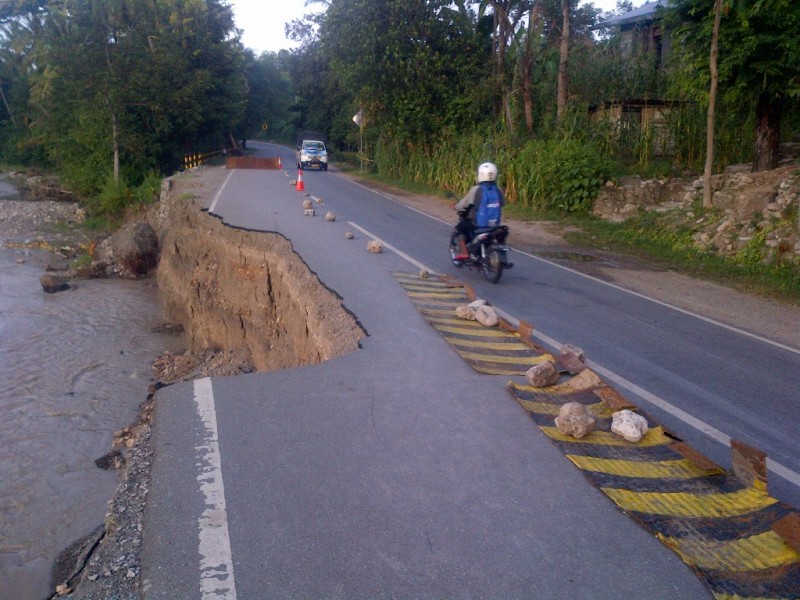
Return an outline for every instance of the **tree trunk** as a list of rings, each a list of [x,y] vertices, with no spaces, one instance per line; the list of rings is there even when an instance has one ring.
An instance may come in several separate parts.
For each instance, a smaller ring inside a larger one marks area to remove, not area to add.
[[[514,122],[512,106],[512,91],[506,87],[503,92],[503,107],[506,124],[508,131],[513,133],[515,128],[514,126]]]
[[[721,8],[722,0],[715,0],[714,7],[714,21],[712,34],[709,65],[711,78],[707,119],[707,138],[706,159],[704,173],[703,207],[709,208],[713,206],[713,198],[711,184],[711,179],[714,157],[715,123],[715,111],[718,83],[718,45],[721,15]]]
[[[2,85],[0,85],[0,95],[10,118],[12,123],[15,128],[17,127],[17,123],[13,113],[10,107],[5,94],[2,88]]]
[[[566,108],[568,83],[567,76],[569,45],[570,28],[569,11],[569,0],[561,0],[562,16],[562,29],[560,43],[560,58],[558,74],[557,113],[557,122],[560,123],[563,117]]]
[[[112,132],[113,160],[113,174],[114,182],[118,185],[120,178],[120,153],[118,123],[117,117],[108,88],[105,92],[105,101],[111,116]],[[109,44],[105,44],[105,52],[106,64],[109,76],[114,72],[113,66],[109,52]]]
[[[495,23],[497,34],[496,59],[496,75],[499,93],[500,109],[508,129],[513,132],[513,119],[509,109],[510,105],[509,89],[506,80],[506,58],[508,46],[509,32],[509,28],[508,15],[504,6],[496,2],[493,3],[495,14]]]
[[[522,81],[521,85],[522,93],[524,119],[526,128],[529,133],[532,133],[534,128],[533,117],[532,83],[529,70],[526,68],[522,75]]]
[[[532,72],[537,53],[535,49],[535,42],[538,42],[540,31],[540,19],[541,9],[540,2],[537,0],[532,7],[529,19],[526,43],[524,52],[520,60],[521,76],[521,87],[525,124],[528,131],[532,133],[534,128],[533,115],[533,89]]]
[[[753,172],[776,168],[778,164],[779,152],[780,130],[783,105],[782,99],[774,97],[765,90],[759,97],[756,109],[757,128],[754,149]]]
[[[113,175],[115,183],[119,183],[120,177],[120,159],[119,138],[116,114],[112,113],[112,132],[113,154]]]

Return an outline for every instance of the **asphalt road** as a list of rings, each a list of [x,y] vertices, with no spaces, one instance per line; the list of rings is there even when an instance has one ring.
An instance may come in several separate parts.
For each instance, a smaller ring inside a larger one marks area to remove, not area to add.
[[[485,597],[508,598],[707,598],[709,593],[679,559],[620,512],[579,474],[535,427],[503,389],[505,379],[474,373],[418,314],[390,273],[420,268],[457,275],[507,314],[533,323],[541,340],[582,346],[595,367],[652,416],[713,460],[728,465],[727,435],[765,450],[786,478],[771,473],[771,493],[793,505],[800,505],[797,385],[799,353],[677,311],[533,257],[514,253],[515,266],[495,287],[450,265],[446,248],[450,227],[335,174],[304,171],[306,193],[324,199],[321,212],[334,211],[336,223],[301,216],[301,194],[288,185],[294,156],[284,147],[252,144],[265,154],[279,153],[288,172],[233,171],[208,208],[231,226],[283,233],[324,284],[337,292],[369,333],[360,352],[315,367],[223,379],[162,390],[154,432],[157,450],[145,530],[143,574],[148,598],[203,597],[275,598]],[[380,238],[392,250],[373,256],[363,249],[369,236]],[[345,241],[344,230],[356,231],[356,241]]]
[[[626,393],[660,422],[722,466],[730,465],[727,438],[737,439],[766,452],[770,460],[770,493],[790,504],[800,505],[800,351],[722,326],[606,284],[544,259],[513,252],[514,268],[504,274],[499,286],[486,283],[477,273],[461,272],[450,265],[446,248],[451,227],[379,195],[333,173],[304,172],[315,188],[319,177],[333,175],[318,191],[329,199],[339,217],[354,222],[435,271],[457,275],[511,316],[533,323],[542,340],[579,345],[593,362],[618,376],[617,385],[632,384]],[[687,423],[681,410],[700,422]],[[266,152],[283,152],[279,146],[270,146]],[[799,328],[800,323],[786,322],[786,328]]]

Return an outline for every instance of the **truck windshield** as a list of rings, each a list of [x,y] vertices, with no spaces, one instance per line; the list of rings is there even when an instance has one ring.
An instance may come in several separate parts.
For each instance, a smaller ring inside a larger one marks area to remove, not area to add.
[[[303,146],[305,150],[321,151],[324,150],[324,144],[320,142],[306,142]]]

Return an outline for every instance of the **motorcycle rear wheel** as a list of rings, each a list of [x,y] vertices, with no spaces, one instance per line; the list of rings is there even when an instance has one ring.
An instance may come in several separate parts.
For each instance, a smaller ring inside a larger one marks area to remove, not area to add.
[[[482,271],[485,279],[491,283],[496,284],[501,278],[504,266],[499,251],[494,245],[489,245],[486,250],[486,256],[482,266]]]
[[[459,251],[458,234],[455,232],[453,232],[450,239],[449,251],[450,255],[450,259],[453,265],[457,268],[461,268],[464,263],[462,260],[456,258]]]

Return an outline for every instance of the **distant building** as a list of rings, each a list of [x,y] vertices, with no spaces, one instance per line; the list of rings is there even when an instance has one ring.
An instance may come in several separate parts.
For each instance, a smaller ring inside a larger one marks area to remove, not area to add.
[[[619,28],[622,52],[628,55],[651,52],[655,53],[655,65],[658,69],[663,65],[670,49],[670,39],[669,32],[664,30],[661,18],[661,11],[668,6],[671,0],[655,0],[626,13],[612,17],[595,25],[594,29],[604,29]]]
[[[593,120],[604,120],[614,124],[616,133],[630,154],[626,159],[631,159],[635,153],[642,151],[641,143],[646,142],[649,154],[653,156],[668,156],[674,153],[674,141],[670,135],[669,120],[671,111],[685,104],[680,101],[629,99],[625,100],[609,101],[589,107],[589,112]]]
[[[671,111],[682,106],[683,102],[657,99],[644,99],[635,98],[609,100],[590,107],[589,111],[594,120],[605,120],[615,124],[615,130],[621,141],[627,142],[632,154],[645,142],[652,156],[668,156],[674,151],[674,142],[669,132],[668,122]],[[597,24],[594,29],[619,29],[620,49],[623,56],[631,57],[652,54],[654,68],[659,71],[665,63],[670,49],[670,32],[664,29],[662,19],[664,9],[668,7],[670,0],[655,0],[630,11],[610,18]]]

